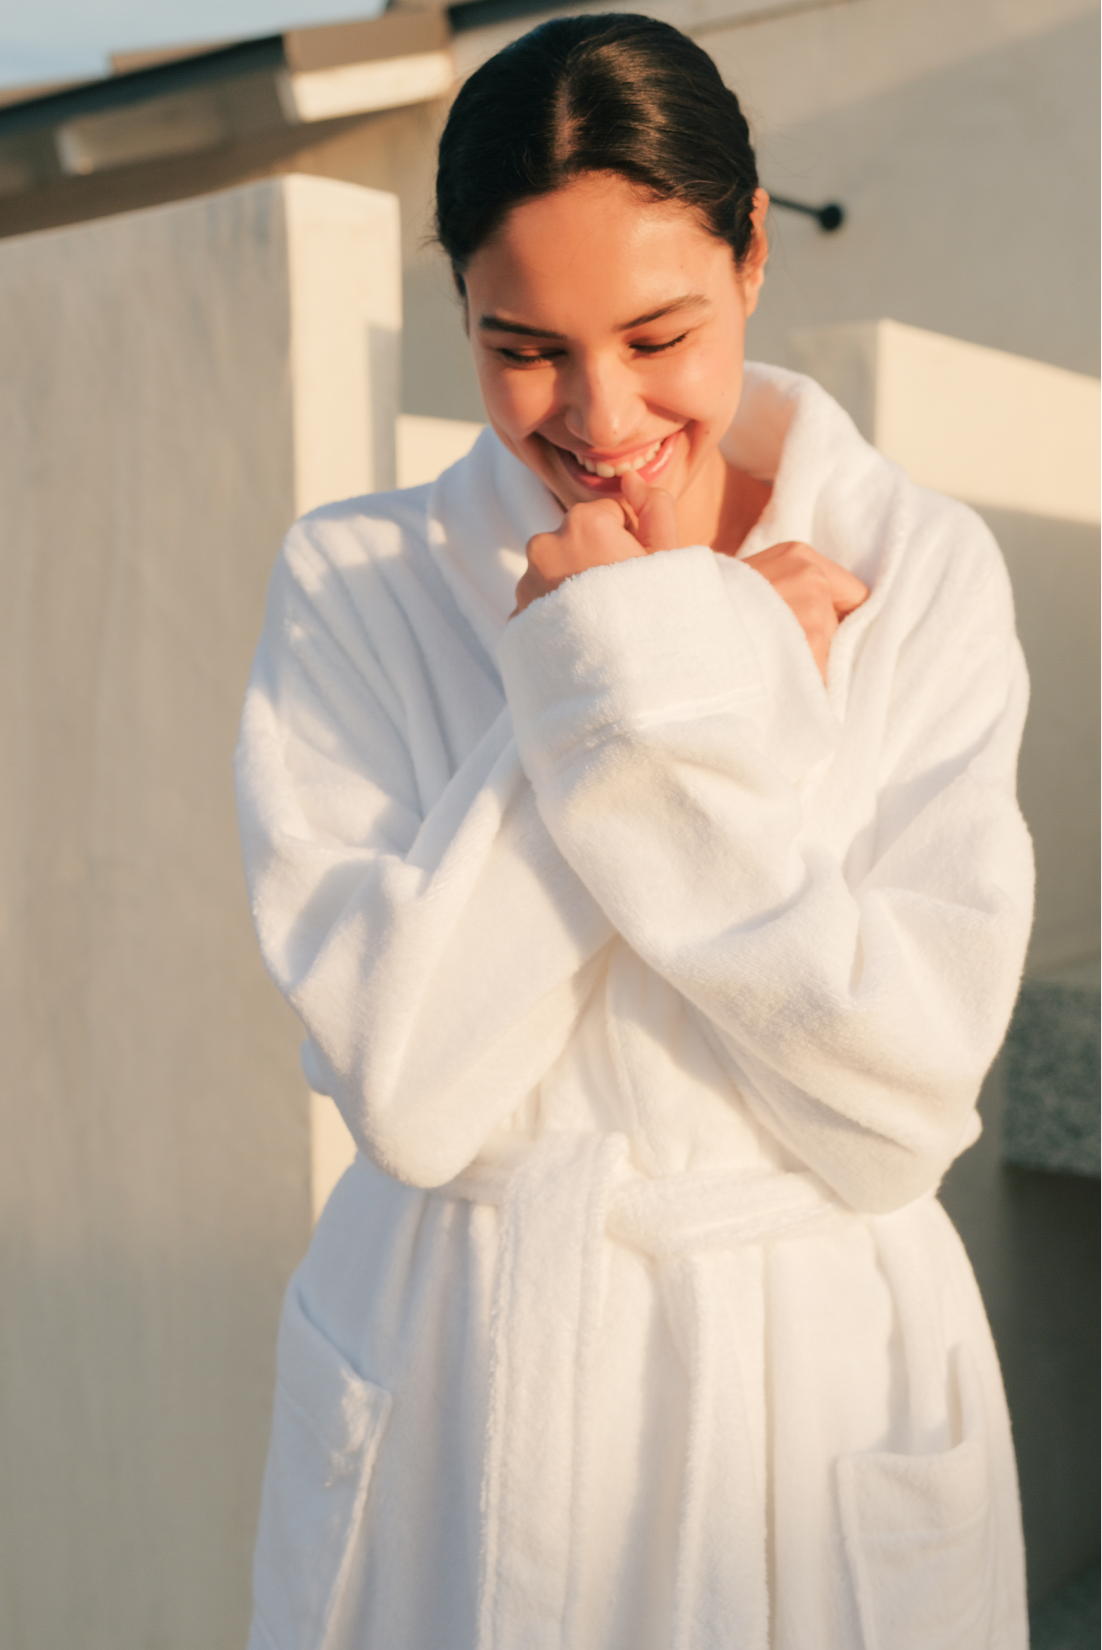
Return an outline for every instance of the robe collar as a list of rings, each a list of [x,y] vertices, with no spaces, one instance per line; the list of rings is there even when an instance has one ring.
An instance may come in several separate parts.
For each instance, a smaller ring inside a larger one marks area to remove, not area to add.
[[[774,483],[771,500],[739,551],[739,560],[786,540],[803,540],[871,583],[880,549],[858,530],[894,492],[897,472],[863,440],[847,415],[815,381],[786,369],[746,362],[743,390],[735,417],[719,448],[725,458],[751,475]],[[515,603],[515,587],[526,568],[526,542],[535,534],[556,529],[564,513],[549,489],[504,446],[490,427],[485,428],[466,457],[444,472],[433,486],[428,505],[428,537],[431,554],[459,607],[491,659]]]

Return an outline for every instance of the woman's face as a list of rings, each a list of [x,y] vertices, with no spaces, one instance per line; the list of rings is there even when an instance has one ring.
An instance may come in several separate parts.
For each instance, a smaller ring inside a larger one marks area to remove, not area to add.
[[[653,201],[617,175],[587,173],[560,190],[514,207],[497,236],[474,255],[467,272],[468,327],[488,418],[504,444],[546,483],[565,508],[619,491],[619,475],[628,468],[671,493],[683,509],[715,486],[719,442],[732,420],[741,394],[745,325],[755,305],[764,269],[765,241],[760,222],[768,200],[760,190],[755,208],[756,245],[740,272],[728,246],[706,231],[694,211],[679,203]]]

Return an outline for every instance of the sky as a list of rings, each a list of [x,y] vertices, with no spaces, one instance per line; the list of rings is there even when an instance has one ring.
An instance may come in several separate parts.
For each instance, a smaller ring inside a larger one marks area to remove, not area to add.
[[[110,51],[198,41],[240,38],[274,32],[296,25],[309,25],[372,16],[382,9],[381,0],[32,0],[4,0],[0,7],[0,84],[29,83],[106,73]]]

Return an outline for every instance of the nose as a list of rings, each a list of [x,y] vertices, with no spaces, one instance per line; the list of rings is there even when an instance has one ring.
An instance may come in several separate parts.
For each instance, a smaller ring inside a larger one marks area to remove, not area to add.
[[[568,372],[565,387],[565,422],[571,434],[594,451],[613,451],[635,432],[640,423],[641,399],[632,372],[627,364],[608,357],[595,355],[577,360]]]

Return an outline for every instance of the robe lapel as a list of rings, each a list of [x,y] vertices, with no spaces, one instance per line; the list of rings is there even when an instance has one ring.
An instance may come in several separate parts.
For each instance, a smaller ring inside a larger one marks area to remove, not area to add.
[[[726,459],[755,476],[773,481],[773,497],[736,557],[739,562],[777,543],[800,539],[867,581],[873,590],[869,600],[843,623],[833,649],[828,693],[825,697],[814,667],[796,645],[781,678],[785,693],[805,701],[811,743],[819,756],[833,745],[860,642],[883,601],[906,536],[897,530],[889,543],[861,530],[862,521],[894,520],[899,512],[884,509],[885,495],[897,490],[902,478],[865,442],[843,410],[813,380],[783,369],[747,362],[740,406],[720,448]],[[466,457],[445,471],[433,486],[428,509],[428,541],[435,563],[496,673],[496,648],[514,606],[516,585],[525,570],[527,541],[535,533],[554,530],[562,522],[563,510],[547,487],[504,446],[491,428],[486,428]],[[794,757],[797,779],[817,759],[802,751]]]
[[[430,495],[428,529],[430,551],[445,582],[491,660],[515,604],[515,588],[526,567],[526,544],[533,534],[558,528],[564,512],[545,485],[505,448],[491,428],[485,428],[468,455],[440,475]]]

